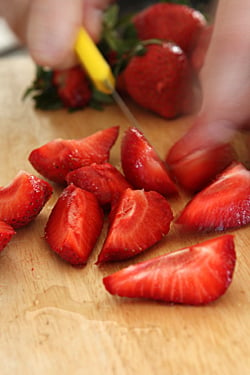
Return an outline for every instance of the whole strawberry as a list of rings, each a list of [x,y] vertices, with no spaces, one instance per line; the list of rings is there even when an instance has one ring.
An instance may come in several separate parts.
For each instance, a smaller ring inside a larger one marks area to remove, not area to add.
[[[89,82],[84,71],[80,66],[77,66],[72,68],[63,70],[55,70],[53,73],[53,83],[57,89],[58,94],[64,104],[65,107],[70,108],[81,108],[87,106],[91,98],[91,92]]]
[[[191,51],[201,31],[206,24],[206,21],[202,13],[190,7],[184,5],[167,3],[157,3],[147,8],[136,15],[133,21],[139,37],[142,40],[153,38],[155,38],[167,41],[171,41],[179,45],[187,54]]]
[[[169,42],[148,45],[144,54],[133,56],[124,71],[124,78],[126,89],[131,98],[141,106],[154,112],[166,118],[172,118],[185,113],[191,112],[193,108],[193,100],[192,77],[191,69],[187,58],[183,51],[176,45]]]

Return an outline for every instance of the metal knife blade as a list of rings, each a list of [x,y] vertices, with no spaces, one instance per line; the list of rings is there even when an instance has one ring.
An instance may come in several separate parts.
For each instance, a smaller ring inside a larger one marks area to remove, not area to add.
[[[111,94],[115,102],[119,107],[132,126],[139,128],[138,123],[136,119],[127,106],[124,101],[115,89],[115,79],[112,73],[110,66],[104,58],[101,53],[84,28],[81,28],[79,31],[76,42],[75,47],[76,52],[85,70],[99,91],[109,94]]]

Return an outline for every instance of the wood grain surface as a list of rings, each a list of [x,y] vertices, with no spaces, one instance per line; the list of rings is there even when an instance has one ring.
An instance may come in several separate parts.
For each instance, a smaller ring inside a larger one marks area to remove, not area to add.
[[[216,235],[183,235],[173,226],[164,240],[134,260],[98,267],[94,263],[105,235],[105,228],[85,268],[75,268],[64,262],[50,250],[43,238],[44,227],[51,209],[60,191],[54,184],[54,194],[35,221],[19,231],[0,255],[0,375],[10,374],[111,375],[186,375],[249,375],[250,368],[250,227],[234,231],[237,257],[236,268],[232,284],[224,296],[212,304],[201,307],[181,306],[147,301],[124,299],[108,295],[101,282],[103,277],[127,265],[195,243]],[[57,137],[68,138],[81,138],[103,128],[120,125],[120,136],[111,153],[111,162],[120,169],[120,139],[128,123],[116,106],[110,106],[101,112],[90,109],[71,114],[63,110],[52,112],[42,112],[34,110],[31,100],[21,101],[22,93],[34,77],[34,65],[27,56],[4,59],[0,60],[0,135],[0,185],[8,184],[21,168],[37,175],[27,158],[32,149]],[[190,124],[192,118],[182,118],[172,121],[167,121],[136,107],[133,103],[129,103],[146,136],[163,158],[175,140],[183,134]],[[234,140],[242,161],[246,161],[247,151],[243,137],[240,135]],[[176,214],[189,198],[183,195],[178,199],[169,200]]]

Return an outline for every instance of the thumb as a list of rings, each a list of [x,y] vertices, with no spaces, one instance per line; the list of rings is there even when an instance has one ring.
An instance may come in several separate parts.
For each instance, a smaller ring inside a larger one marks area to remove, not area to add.
[[[73,48],[77,32],[82,22],[83,9],[83,4],[82,0],[76,0],[72,1],[64,0],[33,0],[30,4],[30,8],[27,32],[27,42],[30,53],[36,63],[43,66],[56,67],[66,67],[74,62],[74,53]]]
[[[174,161],[186,156],[200,149],[217,147],[220,144],[229,142],[237,131],[250,124],[250,108],[249,104],[250,90],[250,51],[249,47],[250,39],[248,22],[248,18],[250,13],[250,2],[247,0],[220,0],[216,14],[213,34],[206,58],[204,66],[201,72],[201,84],[203,96],[202,105],[200,112],[193,125],[185,136],[175,144],[171,152],[171,159]]]

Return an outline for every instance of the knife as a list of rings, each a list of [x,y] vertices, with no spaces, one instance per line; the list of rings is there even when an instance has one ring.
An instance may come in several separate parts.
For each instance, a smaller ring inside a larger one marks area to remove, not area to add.
[[[106,94],[111,94],[114,100],[128,120],[130,124],[139,129],[138,123],[136,119],[127,106],[124,101],[118,93],[115,88],[115,78],[109,65],[85,29],[81,27],[78,33],[75,45],[75,50],[78,57],[86,72],[98,90]]]

